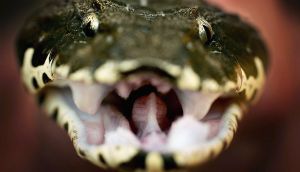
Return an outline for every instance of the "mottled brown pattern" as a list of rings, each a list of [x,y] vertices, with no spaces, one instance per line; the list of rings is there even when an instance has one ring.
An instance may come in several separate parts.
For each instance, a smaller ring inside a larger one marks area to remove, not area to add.
[[[299,125],[300,121],[299,110],[300,94],[299,89],[300,85],[299,72],[299,36],[300,24],[298,20],[299,16],[290,15],[278,1],[268,0],[239,1],[235,0],[214,0],[228,10],[240,13],[255,24],[261,30],[268,43],[272,57],[272,64],[265,94],[259,104],[244,120],[234,142],[229,149],[218,158],[201,169],[209,172],[226,171],[234,171],[251,172],[256,171],[285,172],[296,172],[300,171],[299,159],[300,153]],[[11,1],[14,5],[0,7],[10,9],[9,15],[1,15],[6,17],[11,16],[5,20],[9,22],[2,24],[0,47],[1,60],[0,67],[0,128],[1,132],[0,149],[0,171],[21,172],[37,172],[42,171],[49,172],[56,171],[60,172],[70,171],[74,172],[85,171],[99,171],[99,169],[81,160],[77,157],[67,136],[52,122],[43,115],[39,114],[32,98],[27,94],[21,84],[15,59],[13,38],[23,15],[10,17],[17,14],[15,1]],[[16,18],[20,20],[12,20]]]
[[[268,56],[266,48],[255,29],[241,20],[238,16],[224,13],[219,9],[197,0],[191,1],[182,1],[181,5],[177,5],[177,1],[164,1],[163,3],[155,1],[149,1],[149,7],[143,7],[132,4],[128,7],[128,3],[133,1],[126,1],[126,5],[117,1],[73,0],[69,1],[47,4],[45,8],[38,10],[26,23],[21,31],[18,41],[18,54],[21,65],[23,60],[25,50],[30,47],[35,49],[32,61],[33,66],[43,65],[50,51],[52,57],[58,55],[58,65],[70,64],[71,73],[88,66],[93,72],[100,66],[109,60],[118,62],[126,60],[137,60],[150,59],[154,61],[161,60],[182,67],[191,64],[193,69],[201,79],[211,78],[215,80],[222,85],[228,81],[237,81],[236,69],[240,64],[245,72],[247,77],[252,76],[256,77],[257,71],[254,61],[255,56],[260,58],[267,70]],[[197,20],[200,16],[212,26],[213,36],[210,40],[204,42],[199,39]],[[86,20],[92,13],[100,21],[99,28],[94,35],[86,31],[87,24]],[[193,48],[186,48],[189,43]],[[211,65],[212,62],[220,65]]]

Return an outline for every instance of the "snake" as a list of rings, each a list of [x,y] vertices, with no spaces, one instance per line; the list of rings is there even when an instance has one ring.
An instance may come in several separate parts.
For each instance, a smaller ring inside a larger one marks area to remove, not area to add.
[[[182,170],[199,166],[215,158],[229,146],[236,132],[238,123],[247,111],[259,98],[263,90],[268,66],[268,51],[260,32],[253,26],[237,15],[226,12],[219,8],[204,1],[191,0],[60,0],[54,0],[37,9],[24,23],[17,38],[16,45],[21,78],[28,92],[36,97],[38,103],[45,113],[67,132],[73,144],[78,156],[103,169],[112,169],[130,171],[148,171],[152,172]]]

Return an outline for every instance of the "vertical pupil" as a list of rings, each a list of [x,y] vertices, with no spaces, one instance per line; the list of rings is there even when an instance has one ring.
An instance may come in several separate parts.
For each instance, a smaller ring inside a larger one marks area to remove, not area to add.
[[[207,39],[206,42],[210,41],[210,40],[212,36],[210,30],[207,26],[203,25],[204,31],[205,29]]]
[[[85,25],[84,30],[84,34],[85,32],[86,36],[91,37],[95,35],[96,33],[96,31],[92,28],[91,23],[91,21],[90,21]]]

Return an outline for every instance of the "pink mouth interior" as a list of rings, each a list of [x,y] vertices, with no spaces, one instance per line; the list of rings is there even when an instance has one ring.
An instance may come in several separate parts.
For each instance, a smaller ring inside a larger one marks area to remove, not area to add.
[[[135,74],[121,81],[113,86],[99,86],[99,84],[87,86],[85,84],[75,83],[70,84],[73,105],[84,126],[86,134],[86,142],[91,145],[109,144],[112,145],[129,145],[139,147],[147,151],[156,151],[165,152],[190,148],[203,144],[216,136],[219,131],[221,118],[225,108],[229,103],[221,98],[219,93],[203,93],[196,91],[188,91],[180,90],[172,85],[169,81],[153,74]]]
[[[108,109],[114,109],[119,108],[117,112],[112,112],[115,114],[119,114],[118,119],[119,123],[126,123],[126,128],[130,127],[129,128],[136,136],[140,140],[142,148],[148,149],[152,149],[166,144],[167,140],[167,135],[173,122],[179,117],[183,115],[183,112],[180,105],[179,101],[176,96],[174,91],[170,91],[164,94],[157,91],[156,88],[150,85],[144,85],[136,90],[131,92],[129,96],[126,100],[118,96],[114,93],[112,93],[106,98],[109,100],[104,99],[104,106],[111,107]]]

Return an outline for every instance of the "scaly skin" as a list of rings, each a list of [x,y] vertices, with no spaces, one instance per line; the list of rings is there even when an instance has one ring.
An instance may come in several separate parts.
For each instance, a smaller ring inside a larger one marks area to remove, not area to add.
[[[182,0],[178,1],[167,0],[162,2],[158,0],[148,1],[130,1],[122,0],[118,1],[98,0],[70,0],[66,1],[54,1],[39,10],[25,23],[18,40],[18,52],[22,78],[30,92],[40,97],[42,106],[62,126],[66,128],[79,155],[102,167],[107,167],[127,169],[145,169],[149,171],[169,170],[198,165],[216,156],[231,140],[236,129],[237,120],[241,118],[243,112],[258,96],[262,88],[266,69],[268,64],[266,48],[257,31],[234,15],[224,13],[219,9],[201,1]],[[134,147],[130,148],[115,148],[100,146],[92,150],[83,151],[84,147],[77,139],[80,133],[76,119],[67,115],[63,118],[56,106],[64,110],[69,109],[58,96],[45,86],[57,87],[57,81],[71,80],[86,83],[102,83],[112,85],[123,79],[125,74],[138,70],[142,70],[146,68],[157,69],[169,78],[172,83],[177,87],[184,90],[214,92],[225,94],[234,93],[236,101],[228,109],[228,115],[224,115],[224,135],[218,135],[219,141],[188,155],[178,152],[167,154],[161,154],[154,152],[145,152]]]

